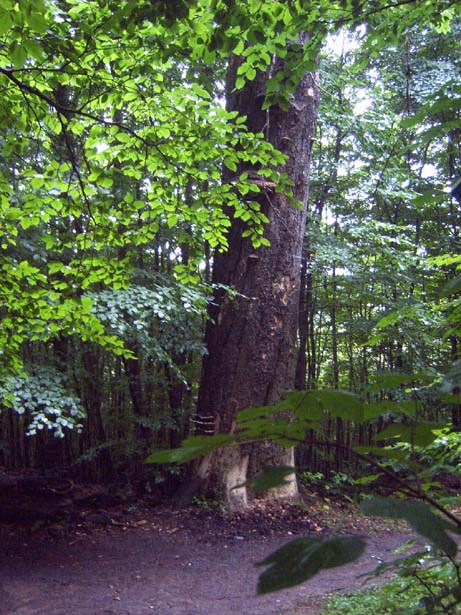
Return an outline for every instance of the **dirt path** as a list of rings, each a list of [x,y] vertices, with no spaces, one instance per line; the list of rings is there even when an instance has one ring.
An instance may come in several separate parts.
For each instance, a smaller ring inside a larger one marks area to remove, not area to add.
[[[394,549],[406,540],[406,535],[387,531],[372,536],[365,554],[357,564],[323,573],[304,585],[271,595],[259,597],[254,594],[258,573],[254,565],[291,537],[279,535],[261,536],[253,529],[235,527],[230,531],[215,531],[197,518],[191,520],[188,527],[171,516],[139,520],[128,528],[123,524],[92,531],[77,531],[55,539],[24,535],[20,540],[10,532],[4,541],[0,563],[0,615],[188,615],[266,615],[293,614],[306,615],[315,613],[320,597],[331,592],[361,587],[364,581],[357,576],[375,568],[378,556],[387,560]]]

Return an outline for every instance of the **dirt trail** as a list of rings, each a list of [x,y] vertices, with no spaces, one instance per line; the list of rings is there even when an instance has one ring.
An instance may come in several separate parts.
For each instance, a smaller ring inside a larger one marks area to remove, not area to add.
[[[293,536],[285,535],[258,536],[255,532],[211,532],[209,527],[194,518],[190,525],[194,530],[172,523],[170,518],[168,522],[147,520],[137,523],[136,527],[112,526],[101,531],[77,532],[52,540],[24,537],[4,540],[0,562],[0,615],[171,615],[270,615],[289,614],[306,615],[315,613],[320,597],[331,592],[361,587],[364,581],[357,576],[375,568],[378,558],[389,559],[393,550],[408,538],[403,533],[381,532],[369,538],[367,551],[358,563],[346,567],[325,572],[304,585],[271,595],[258,597],[255,592],[258,570],[254,565]]]

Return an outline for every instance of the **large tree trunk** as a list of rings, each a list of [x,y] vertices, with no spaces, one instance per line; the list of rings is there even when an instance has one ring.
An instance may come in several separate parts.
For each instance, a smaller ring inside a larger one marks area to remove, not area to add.
[[[314,136],[318,101],[317,75],[310,73],[304,75],[297,89],[290,99],[288,110],[284,111],[277,107],[262,111],[269,74],[260,74],[241,91],[234,88],[238,59],[234,58],[230,64],[227,86],[228,109],[247,116],[247,125],[253,132],[264,133],[268,141],[289,157],[284,169],[293,182],[294,197],[300,202],[300,208],[292,206],[286,196],[266,187],[258,197],[262,210],[269,219],[265,234],[271,245],[255,250],[248,239],[241,237],[246,225],[235,218],[229,232],[229,248],[227,252],[214,254],[213,283],[234,288],[238,294],[233,300],[219,287],[212,305],[206,335],[207,354],[204,358],[198,403],[197,422],[201,433],[229,433],[233,431],[236,413],[247,407],[272,404],[278,401],[283,390],[294,389],[296,336],[302,249],[305,226],[310,156]],[[199,484],[201,491],[223,499],[234,508],[246,506],[246,488],[231,489],[245,481],[249,464],[252,471],[264,465],[293,463],[292,451],[284,451],[269,443],[249,450],[224,449],[211,455],[195,466],[195,485]],[[284,67],[277,59],[271,69],[272,74]],[[284,494],[296,494],[295,480]],[[238,172],[256,170],[249,165]]]

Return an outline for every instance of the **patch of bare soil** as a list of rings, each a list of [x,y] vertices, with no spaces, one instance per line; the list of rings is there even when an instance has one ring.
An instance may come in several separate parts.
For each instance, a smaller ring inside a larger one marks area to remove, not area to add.
[[[318,612],[320,602],[329,593],[363,587],[363,580],[359,576],[375,568],[379,559],[390,559],[394,549],[407,540],[408,535],[389,526],[376,531],[370,522],[359,517],[353,509],[321,500],[308,502],[304,508],[293,504],[275,505],[257,501],[249,512],[226,516],[217,505],[205,502],[186,510],[176,511],[169,507],[137,503],[82,511],[76,519],[27,528],[10,523],[0,526],[1,549],[0,560],[0,615],[221,615],[310,615]],[[343,530],[369,535],[367,551],[359,561],[346,567],[323,572],[306,584],[271,595],[256,596],[256,586],[259,569],[254,565],[295,535],[328,535],[333,518],[343,524]]]

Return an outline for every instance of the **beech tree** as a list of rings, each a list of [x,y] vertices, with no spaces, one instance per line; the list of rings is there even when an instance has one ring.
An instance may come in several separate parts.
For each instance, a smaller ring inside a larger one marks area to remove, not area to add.
[[[246,243],[240,220],[234,219],[230,227],[228,253],[215,253],[213,281],[219,287],[209,311],[210,316],[206,336],[207,355],[204,359],[198,403],[197,423],[200,435],[218,435],[207,444],[205,438],[187,441],[183,452],[169,459],[190,460],[200,452],[209,454],[194,466],[195,483],[192,487],[222,497],[235,506],[246,505],[245,487],[234,488],[244,483],[249,469],[251,475],[260,465],[291,464],[291,458],[282,456],[272,444],[216,450],[219,445],[234,441],[230,435],[235,431],[235,417],[240,409],[277,404],[283,390],[294,387],[294,354],[296,342],[296,325],[292,320],[298,309],[290,301],[298,298],[301,261],[301,244],[293,237],[303,232],[305,216],[281,206],[279,199],[286,205],[289,200],[279,194],[275,181],[251,165],[240,164],[234,168],[228,167],[222,178],[225,184],[241,171],[263,189],[256,199],[268,221],[264,237],[270,242],[256,250]],[[298,184],[300,168],[307,172],[310,150],[308,143],[313,135],[316,93],[310,98],[308,92],[316,89],[310,72],[290,74],[277,52],[264,70],[250,71],[239,56],[251,57],[247,37],[236,48],[237,57],[230,57],[227,84],[228,110],[236,110],[247,117],[247,126],[257,133],[262,131],[268,141],[289,157],[285,169],[294,183],[294,198],[305,204],[307,184]],[[376,2],[369,5],[345,1],[326,6],[322,2],[308,8],[303,2],[295,5],[297,35],[313,26],[317,43],[326,33],[335,31],[338,25],[362,25],[362,53],[374,57],[385,47],[404,40],[409,27],[423,19],[440,31],[448,27],[458,9],[453,3],[433,2],[422,6],[415,2],[396,3]],[[334,387],[339,386],[339,360],[337,340],[337,315],[334,306],[331,311]],[[294,121],[307,138],[306,149],[300,156],[299,140],[293,139]],[[292,39],[285,41],[285,54],[300,44],[291,29]],[[282,97],[289,81],[287,101],[271,99],[275,84]],[[338,286],[334,281],[333,307],[337,302]],[[229,298],[223,286],[232,288],[236,295]],[[335,236],[340,232],[340,222],[335,222]],[[316,45],[310,45],[310,62]],[[339,145],[342,139],[343,126],[338,133]],[[264,44],[270,49],[270,34]],[[304,91],[305,100],[295,99]],[[307,114],[298,113],[304,105]],[[334,164],[338,165],[339,149]]]
[[[241,61],[235,57],[230,60],[226,89],[228,109],[246,117],[246,123],[251,132],[264,134],[266,140],[286,157],[286,163],[277,169],[286,173],[293,187],[293,199],[278,191],[277,183],[249,163],[241,163],[236,171],[249,177],[261,189],[256,198],[267,221],[264,234],[265,244],[257,250],[248,238],[242,218],[234,217],[229,232],[229,249],[225,252],[217,252],[214,257],[213,282],[218,290],[210,307],[205,339],[207,353],[204,358],[198,403],[197,420],[201,433],[233,433],[237,412],[247,407],[271,405],[279,401],[282,392],[294,387],[294,364],[301,257],[307,208],[309,163],[315,129],[318,101],[317,74],[304,72],[285,109],[277,105],[265,105],[268,81],[284,69],[282,59],[276,58],[266,71],[260,73],[240,91],[235,87]],[[246,481],[249,463],[254,470],[262,465],[293,464],[291,451],[286,452],[275,445],[267,443],[251,449],[229,448],[216,451],[197,464],[194,473],[202,490],[223,498],[235,507],[246,505],[245,487],[235,488]],[[309,37],[301,34],[298,41],[293,41],[291,53],[302,54]],[[296,494],[296,484],[294,480],[284,494]],[[231,181],[233,170],[226,170],[222,181]],[[229,297],[228,288],[232,289],[234,296]]]
[[[197,419],[200,433],[217,432],[223,442],[232,430],[236,411],[248,405],[275,403],[283,390],[292,387],[294,332],[293,315],[304,213],[308,162],[316,105],[316,56],[328,33],[357,25],[362,60],[348,73],[341,67],[345,100],[354,75],[361,74],[370,87],[376,69],[386,90],[394,85],[385,50],[398,46],[405,65],[405,41],[411,24],[421,23],[443,35],[459,14],[459,3],[446,0],[395,2],[326,1],[194,0],[126,2],[94,1],[1,0],[0,5],[0,113],[2,158],[0,162],[1,269],[0,358],[2,406],[17,411],[4,413],[5,438],[14,442],[5,458],[19,465],[39,458],[43,447],[33,444],[54,434],[70,438],[59,459],[74,461],[80,454],[92,458],[100,476],[102,450],[113,450],[120,467],[142,457],[152,448],[176,445],[189,430],[189,418],[196,398],[204,307],[208,297],[211,266],[215,293],[207,333],[208,354],[203,370]],[[305,250],[317,272],[306,268],[303,298],[309,328],[300,334],[299,356],[308,351],[307,380],[300,368],[297,386],[347,382],[343,368],[345,318],[351,320],[348,361],[351,373],[362,363],[364,384],[375,353],[356,345],[366,342],[358,312],[372,328],[378,312],[357,282],[345,289],[342,270],[356,253],[344,260],[315,244]],[[371,224],[348,228],[337,195],[368,216],[369,203],[364,187],[375,181],[383,144],[394,131],[394,123],[376,128],[387,104],[385,95],[368,120],[363,139],[345,124],[347,109],[324,95],[332,69],[323,65],[324,126],[334,127],[339,141],[348,136],[334,157],[321,157],[322,138],[318,139],[316,174],[324,186],[335,183],[325,203],[314,194],[310,209],[327,209],[338,218],[337,232],[323,234],[326,249],[346,241],[371,252],[378,243],[355,240],[385,227]],[[456,177],[458,79],[448,67],[439,87],[430,91],[418,116],[408,117],[406,161],[415,136],[431,164],[443,151],[432,137],[448,126],[445,115],[451,115],[450,176]],[[217,477],[217,491],[229,494],[228,468],[234,463],[218,455],[200,470],[206,490]],[[258,466],[281,460],[278,452],[269,446],[235,453],[242,480],[248,462],[252,474]],[[394,198],[380,188],[400,189],[407,175],[394,151],[376,196]],[[438,210],[428,189],[424,215],[417,219],[422,250],[427,217],[438,211],[438,235],[446,237],[442,193]],[[351,158],[349,176],[335,177],[332,168]],[[316,297],[331,303],[324,319],[312,303]],[[400,208],[399,224],[414,223],[411,208]],[[436,47],[431,74],[439,75],[440,47]],[[395,254],[394,222],[389,229],[389,251]],[[49,404],[49,390],[70,403]],[[456,208],[451,208],[452,234],[457,237]],[[372,198],[375,218],[386,211]],[[370,57],[377,61],[372,72],[363,72]],[[429,254],[441,254],[440,242],[435,242]],[[321,238],[315,222],[308,237]],[[410,73],[414,73],[414,50],[410,50]],[[358,147],[366,157],[355,164]],[[389,276],[394,277],[392,259],[388,259]],[[328,376],[330,351],[333,379]],[[352,324],[360,331],[353,339]]]

